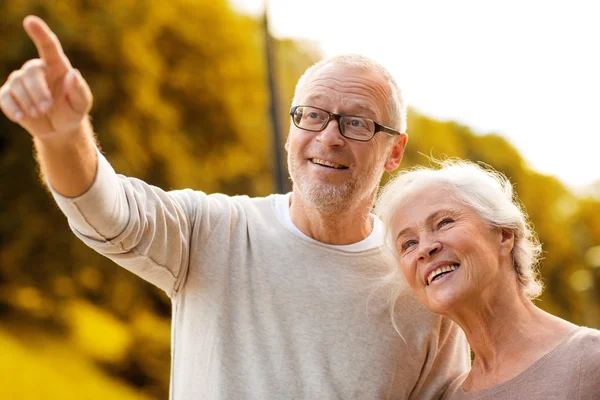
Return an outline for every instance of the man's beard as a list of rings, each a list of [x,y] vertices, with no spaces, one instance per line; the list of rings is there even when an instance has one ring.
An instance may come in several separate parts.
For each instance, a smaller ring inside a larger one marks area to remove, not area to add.
[[[298,188],[303,198],[309,206],[325,214],[341,214],[352,210],[359,205],[364,204],[365,199],[371,198],[380,180],[383,170],[381,167],[371,167],[370,169],[361,171],[359,175],[340,184],[335,184],[309,178],[306,168],[300,168],[298,160],[288,157],[288,167],[293,184]],[[306,162],[311,162],[304,160],[300,160]]]

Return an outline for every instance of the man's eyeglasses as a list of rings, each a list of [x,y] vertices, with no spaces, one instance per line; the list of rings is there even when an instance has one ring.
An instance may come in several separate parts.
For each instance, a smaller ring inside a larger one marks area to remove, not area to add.
[[[349,139],[364,142],[371,140],[377,132],[383,132],[390,135],[400,135],[400,132],[380,124],[369,118],[351,115],[339,114],[333,113],[316,107],[299,105],[292,107],[290,112],[294,125],[299,128],[308,131],[319,132],[324,130],[332,119],[336,119],[341,135]]]

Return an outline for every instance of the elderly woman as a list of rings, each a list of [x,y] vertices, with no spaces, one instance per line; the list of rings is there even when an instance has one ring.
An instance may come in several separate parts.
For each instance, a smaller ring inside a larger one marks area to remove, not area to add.
[[[385,186],[377,205],[377,212],[387,227],[386,242],[400,265],[390,276],[401,270],[404,276],[395,278],[406,280],[422,304],[432,312],[445,315],[462,327],[474,353],[473,367],[449,387],[445,398],[460,399],[600,399],[600,331],[575,325],[541,310],[532,301],[542,290],[535,268],[539,258],[541,247],[513,193],[511,184],[500,174],[483,169],[473,163],[451,161],[442,163],[439,169],[417,169],[402,173]]]

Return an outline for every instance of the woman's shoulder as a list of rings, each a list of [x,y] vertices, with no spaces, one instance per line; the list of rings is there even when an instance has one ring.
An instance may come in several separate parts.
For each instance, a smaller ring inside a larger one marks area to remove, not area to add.
[[[600,330],[585,327],[581,327],[577,333],[578,340],[580,341],[583,354],[582,361],[585,363],[593,364],[600,373]]]
[[[600,352],[600,330],[584,327],[576,327],[554,348],[521,373],[499,384],[477,392],[466,392],[462,389],[462,385],[469,373],[464,374],[451,383],[443,399],[451,399],[456,400],[461,399],[490,398],[514,398],[517,392],[528,394],[527,390],[539,390],[534,386],[550,376],[550,381],[543,385],[547,389],[558,382],[562,389],[569,390],[573,389],[580,394],[579,399],[583,400],[594,399],[600,399]],[[552,376],[557,370],[557,365],[566,366],[570,374],[563,374],[559,376]],[[572,384],[565,383],[565,379],[574,379]]]
[[[596,399],[600,398],[600,381],[598,378],[600,375],[600,330],[584,327],[580,327],[572,336],[571,340],[578,349],[580,354],[580,361],[579,398],[584,400],[591,399]]]
[[[576,329],[566,340],[569,346],[575,346],[600,354],[600,330],[595,329],[587,327],[581,326]]]
[[[598,330],[591,328],[580,326],[567,336],[561,345],[559,346],[563,353],[574,355],[575,354],[580,354],[580,356],[582,367],[589,363],[593,363],[600,366],[600,330]]]

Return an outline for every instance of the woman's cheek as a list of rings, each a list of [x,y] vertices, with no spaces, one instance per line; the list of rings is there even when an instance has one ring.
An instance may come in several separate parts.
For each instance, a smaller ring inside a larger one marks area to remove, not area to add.
[[[416,274],[417,276],[416,268],[413,264],[413,263],[412,263],[405,262],[401,263],[401,268],[404,275],[406,279],[410,286],[414,288],[416,286],[417,278]]]

